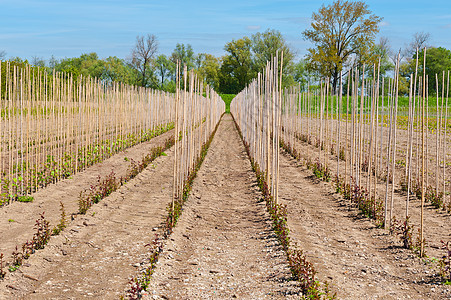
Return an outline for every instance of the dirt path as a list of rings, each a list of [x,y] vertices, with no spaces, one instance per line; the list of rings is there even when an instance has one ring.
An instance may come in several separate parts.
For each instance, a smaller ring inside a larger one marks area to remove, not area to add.
[[[34,201],[30,203],[26,203],[14,202],[4,207],[0,208],[0,253],[3,253],[7,261],[11,261],[11,255],[16,245],[21,245],[26,241],[31,239],[35,231],[33,227],[36,220],[42,212],[45,212],[45,218],[50,221],[52,227],[58,223],[60,218],[60,201],[62,201],[65,207],[66,215],[70,215],[78,212],[78,198],[81,191],[88,189],[91,185],[96,183],[98,176],[104,177],[114,171],[117,178],[125,175],[131,160],[139,161],[155,146],[163,145],[165,140],[173,134],[172,130],[141,144],[140,144],[121,152],[102,162],[90,167],[84,171],[76,174],[69,178],[48,186],[33,194]]]
[[[285,255],[279,246],[271,229],[270,222],[266,213],[264,203],[259,201],[260,196],[251,167],[230,115],[224,115],[206,158],[195,181],[192,194],[186,204],[183,214],[176,227],[174,232],[160,257],[156,271],[152,278],[149,298],[182,299],[223,299],[228,298],[249,299],[299,297],[295,295],[297,290],[294,282],[287,281],[290,277],[290,272],[286,263]]]
[[[288,205],[288,222],[293,240],[299,243],[309,259],[313,262],[322,281],[333,281],[332,289],[338,292],[339,299],[446,299],[451,296],[451,290],[442,285],[428,283],[433,272],[428,266],[424,265],[408,250],[400,249],[399,242],[385,231],[375,227],[371,221],[359,215],[357,210],[353,208],[334,191],[330,183],[325,183],[315,178],[311,172],[287,154],[283,154],[280,161],[281,174],[280,193],[281,202]]]

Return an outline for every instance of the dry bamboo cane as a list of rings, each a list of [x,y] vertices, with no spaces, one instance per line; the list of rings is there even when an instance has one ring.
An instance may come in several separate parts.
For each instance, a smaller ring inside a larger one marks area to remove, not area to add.
[[[7,111],[3,112],[3,100],[4,98],[5,100],[7,95],[5,94],[3,99],[3,91],[2,72],[3,63],[0,59],[0,206],[4,205],[3,204],[3,187],[4,181],[3,160],[3,152],[4,148],[3,141],[4,128],[3,123],[3,119],[6,118],[6,112]]]
[[[341,140],[340,131],[340,126],[341,128],[340,119],[340,113],[341,111],[343,86],[342,77],[343,75],[341,70],[340,75],[340,80],[339,95],[337,96],[336,105],[336,119],[337,135],[337,175],[336,173],[337,184],[339,183],[340,167],[339,169],[340,151]]]
[[[439,87],[438,76],[436,72],[436,122],[436,149],[436,166],[435,170],[436,180],[435,184],[436,186],[436,195],[438,198],[439,188],[439,141],[440,125],[440,121],[438,116],[439,102]]]
[[[425,114],[426,112],[425,137],[426,157],[425,164],[426,164],[425,168],[426,184],[426,192],[429,185],[429,101],[428,97],[429,95],[428,86],[429,88],[428,80],[429,78],[427,74],[426,77],[426,82],[425,86],[426,96],[426,109]]]
[[[423,227],[424,211],[425,185],[424,187],[425,181],[424,175],[425,169],[425,112],[425,102],[426,94],[425,96],[426,86],[426,48],[424,48],[423,72],[423,88],[422,93],[423,91],[422,104],[422,116],[421,127],[422,134],[421,138],[422,142],[422,152],[421,159],[422,163],[421,176],[422,180],[421,187],[421,202],[420,223],[420,257],[423,257],[424,253]]]
[[[443,187],[443,208],[445,208],[445,180],[446,156],[444,155],[445,151],[445,149],[443,146],[445,142],[446,137],[446,133],[444,132],[442,136],[441,131],[440,132],[441,136],[440,137],[440,143],[441,149],[444,151],[440,151],[443,158],[443,181],[442,179]],[[447,130],[446,129],[446,123],[443,124],[444,118],[444,101],[445,81],[445,71],[443,71],[442,74],[442,95],[440,113],[440,126],[443,126],[443,131]],[[438,194],[438,188],[437,190],[437,196]],[[438,94],[438,89],[437,92]],[[442,138],[443,135],[443,140]]]
[[[422,98],[421,98],[423,91],[423,81],[422,76],[419,76],[419,80],[418,84],[419,84],[417,104],[417,126],[418,128],[416,138],[417,153],[416,158],[417,163],[416,174],[418,180],[421,180],[421,153],[420,149],[421,145],[421,126],[418,124],[423,124],[421,123],[422,109]]]
[[[447,147],[447,143],[446,138],[447,138],[448,118],[448,106],[449,86],[450,73],[448,70],[447,77],[447,88],[445,106],[445,112],[444,121],[445,119],[444,126],[444,131],[443,152],[443,160],[444,164],[443,173],[443,187],[444,207],[446,202],[445,196],[446,198],[445,186],[446,182],[445,181],[446,175],[445,177],[446,164],[446,160],[447,150],[446,152]],[[448,207],[451,208],[451,191],[450,194],[449,192],[450,196]]]
[[[396,169],[395,168],[396,154],[397,132],[397,117],[398,95],[399,72],[399,63],[400,55],[398,54],[397,66],[396,69],[395,74],[395,78],[394,87],[395,85],[394,94],[394,114],[393,121],[394,119],[393,126],[393,147],[392,152],[393,150],[392,159],[392,180],[391,178],[392,184],[391,182],[392,187],[391,194],[390,217],[390,223],[393,215],[394,199],[395,177],[395,173]]]
[[[391,152],[392,138],[393,119],[393,115],[394,111],[393,112],[394,102],[393,104],[394,97],[391,96],[393,95],[389,95],[388,100],[389,98],[390,117],[390,121],[388,139],[387,150],[386,171],[386,182],[384,212],[384,228],[387,229],[388,222],[391,222],[391,220],[387,220],[388,216],[389,218],[388,211],[388,194],[390,171],[389,167],[390,165]]]
[[[373,156],[372,158],[373,146],[373,136],[374,130],[375,108],[375,91],[374,87],[375,83],[375,75],[376,73],[375,68],[376,70],[375,65],[373,68],[373,89],[371,103],[370,102],[371,108],[371,125],[370,140],[369,144],[368,165],[368,175],[367,190],[369,194],[370,199],[371,197],[371,180],[372,168],[372,164]],[[379,66],[380,64],[380,59],[379,61]],[[379,72],[379,67],[378,69],[378,74]]]
[[[179,63],[177,60],[176,69],[176,95],[175,104],[174,137],[174,150],[173,173],[173,188],[171,206],[171,226],[175,225],[174,224],[174,213],[175,203],[177,195],[177,172],[178,150],[179,130],[178,125],[178,113],[179,97],[180,95],[178,85],[179,87]]]
[[[364,114],[364,100],[365,78],[365,64],[363,64],[362,76],[361,97],[360,102],[359,123],[359,155],[357,167],[358,169],[358,186],[361,186],[361,179],[362,177],[360,173],[361,173],[361,169],[363,161],[363,150],[364,142],[363,144],[364,136],[364,122],[363,118]]]
[[[352,77],[351,82],[352,87],[351,92],[352,107],[351,118],[351,137],[350,158],[350,180],[349,185],[352,186],[355,181],[354,167],[355,155],[355,102],[355,81]]]
[[[414,118],[416,110],[415,109],[416,101],[415,97],[416,93],[416,88],[418,68],[418,50],[417,48],[416,62],[414,82],[413,87],[413,91],[411,91],[411,95],[412,99],[411,98],[412,106],[409,127],[410,134],[409,137],[409,152],[408,171],[408,175],[406,179],[408,187],[407,187],[406,210],[406,219],[409,215],[409,205],[410,195],[411,181],[412,163],[413,149],[414,127],[414,122],[415,118]],[[412,75],[411,77],[411,83],[412,81]]]
[[[346,116],[345,127],[346,125],[345,132],[345,155],[345,187],[348,183],[350,187],[351,185],[350,178],[351,178],[348,174],[348,160],[350,163],[350,158],[351,156],[349,151],[348,153],[348,148],[350,152],[349,138],[348,135],[349,135],[348,131],[349,115],[349,93],[352,77],[352,68],[348,73],[347,86],[346,107]],[[348,182],[348,178],[349,176],[349,180]]]
[[[377,221],[378,219],[376,207],[377,197],[377,177],[379,173],[378,170],[378,147],[377,147],[379,120],[379,98],[380,76],[380,61],[379,59],[378,71],[378,75],[376,87],[375,92],[375,132],[374,159],[374,175],[373,180],[374,192],[373,190],[374,197],[373,195],[374,203],[374,216]],[[378,143],[382,143],[381,139]],[[370,199],[371,197],[371,190],[370,192]]]
[[[279,180],[280,182],[279,165],[280,167],[279,158],[280,153],[279,140],[279,136],[281,132],[281,116],[282,110],[281,112],[282,96],[282,85],[283,63],[283,51],[281,52],[280,65],[280,79],[279,84],[278,111],[277,137],[276,144],[277,142],[276,151],[276,158],[277,162],[276,169],[277,175],[276,182],[276,186],[274,198],[275,204],[278,204]]]

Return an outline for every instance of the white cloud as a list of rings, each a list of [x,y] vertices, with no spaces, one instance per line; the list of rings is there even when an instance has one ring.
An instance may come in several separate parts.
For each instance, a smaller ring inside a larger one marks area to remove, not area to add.
[[[380,22],[379,25],[381,27],[385,27],[390,25],[390,23],[388,22],[382,21],[384,22]]]
[[[250,25],[245,28],[250,31],[255,31],[261,29],[261,26],[259,25]]]

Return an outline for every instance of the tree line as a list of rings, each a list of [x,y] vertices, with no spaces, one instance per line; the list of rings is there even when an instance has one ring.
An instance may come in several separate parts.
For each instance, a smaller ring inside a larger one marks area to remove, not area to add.
[[[159,53],[157,36],[150,34],[136,37],[136,41],[130,52],[130,56],[124,59],[113,56],[101,59],[96,52],[84,54],[78,57],[57,59],[52,56],[48,61],[38,57],[32,57],[30,61],[15,56],[9,59],[11,65],[23,66],[28,63],[34,66],[45,68],[50,72],[54,70],[71,74],[76,78],[81,75],[95,77],[107,82],[117,81],[132,85],[142,86],[172,92],[176,90],[176,62],[178,61],[187,66],[188,71],[193,70],[202,81],[215,89],[218,93],[229,94],[235,94],[242,90],[265,66],[267,61],[278,51],[284,51],[284,81],[286,86],[306,82],[304,61],[295,62],[295,54],[279,31],[269,29],[264,32],[258,33],[228,42],[224,47],[226,54],[220,57],[207,53],[195,53],[191,44],[177,43],[174,49],[170,55]],[[6,53],[2,51],[0,59],[5,58]]]
[[[423,52],[427,46],[427,66],[426,73],[432,80],[428,81],[428,92],[435,94],[435,74],[444,71],[451,70],[451,50],[442,47],[431,45],[431,37],[430,33],[418,32],[414,34],[410,43],[396,51],[392,50],[388,38],[382,36],[377,43],[376,38],[383,18],[373,14],[366,3],[362,1],[346,1],[338,0],[329,5],[322,5],[318,11],[312,13],[310,27],[300,33],[300,37],[312,44],[303,58],[296,60],[297,54],[290,46],[278,30],[270,29],[227,42],[224,46],[225,55],[219,57],[206,53],[195,53],[190,44],[177,43],[170,55],[159,53],[158,38],[152,34],[137,36],[135,44],[131,49],[129,57],[124,59],[113,56],[100,59],[96,53],[83,54],[79,57],[59,59],[52,58],[47,62],[40,58],[32,57],[30,64],[72,74],[76,77],[80,75],[96,77],[107,82],[118,81],[133,85],[143,86],[173,92],[176,86],[176,62],[180,61],[189,71],[193,70],[202,81],[214,88],[217,92],[225,94],[236,94],[251,82],[277,52],[283,52],[283,64],[279,63],[283,71],[283,86],[300,85],[305,88],[308,82],[311,88],[318,86],[318,78],[331,78],[332,86],[336,91],[340,76],[345,76],[350,69],[380,64],[380,75],[388,77],[393,70],[397,60],[400,59],[400,70],[399,91],[401,95],[408,94],[410,75],[415,70],[417,48],[419,52],[419,65],[422,66]],[[13,64],[21,65],[29,62],[18,57],[10,59]],[[373,76],[373,69],[366,68],[365,78]],[[0,60],[6,56],[5,51],[0,51]]]

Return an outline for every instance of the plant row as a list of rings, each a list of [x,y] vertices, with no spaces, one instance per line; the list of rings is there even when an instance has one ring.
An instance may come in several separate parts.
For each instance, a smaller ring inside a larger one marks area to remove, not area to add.
[[[148,131],[142,134],[129,134],[123,139],[118,138],[115,142],[108,140],[104,140],[97,144],[93,144],[85,147],[79,148],[77,153],[65,153],[60,155],[59,159],[53,155],[47,155],[45,161],[39,166],[31,162],[25,162],[21,165],[16,165],[12,167],[11,177],[4,173],[0,181],[3,192],[0,195],[0,207],[15,201],[21,201],[29,195],[46,186],[59,180],[64,179],[93,165],[100,162],[125,149],[147,141],[174,128],[174,123],[169,123]]]
[[[125,176],[118,179],[113,171],[103,179],[99,176],[97,182],[91,185],[89,189],[81,192],[78,200],[79,208],[79,214],[85,214],[90,207],[106,197],[144,170],[147,166],[159,156],[164,155],[164,151],[173,146],[174,142],[174,138],[170,137],[165,142],[163,146],[159,146],[152,148],[148,154],[138,163],[132,161]],[[9,267],[9,271],[13,272],[21,266],[24,260],[28,259],[36,250],[43,249],[50,239],[50,235],[58,235],[67,225],[66,215],[63,203],[60,201],[61,209],[61,215],[59,223],[52,229],[50,229],[50,223],[44,218],[44,211],[37,220],[34,229],[36,230],[31,241],[27,241],[20,246],[16,246],[15,250],[12,254],[12,262]],[[0,278],[3,278],[6,274],[4,267],[3,253],[1,253],[0,272]]]
[[[347,200],[351,201],[359,210],[361,214],[373,220],[379,228],[384,228],[384,204],[382,200],[371,196],[364,186],[358,185],[356,181],[351,177],[350,183],[340,176],[335,176],[334,181],[336,192],[341,194]],[[426,240],[421,241],[419,232],[414,242],[414,227],[411,223],[409,215],[404,221],[393,218],[390,224],[389,230],[391,234],[399,236],[404,248],[413,251],[421,257],[421,244],[426,244]],[[442,257],[438,259],[439,274],[445,284],[451,283],[451,261],[450,242],[445,243],[442,239],[441,243],[444,253]],[[310,157],[305,157],[307,168],[311,170],[316,177],[327,182],[331,181],[331,172],[327,165],[322,163],[318,159],[313,163]],[[289,144],[281,140],[279,145],[292,156],[299,161],[303,158],[296,149]],[[425,197],[434,204],[433,200],[429,200],[435,196],[435,189],[429,186],[428,189],[429,194]],[[414,188],[414,192],[417,193],[417,197],[421,198],[421,191],[417,191],[422,187],[418,184]],[[309,139],[300,139],[304,142],[308,143]],[[424,250],[422,256],[426,258],[426,253]]]

